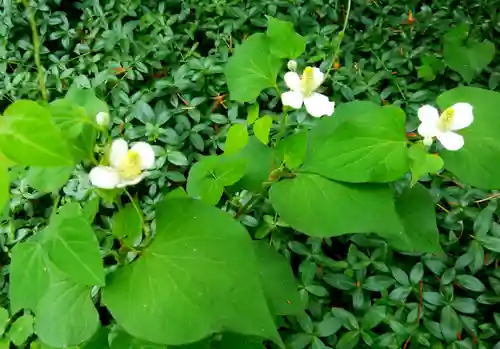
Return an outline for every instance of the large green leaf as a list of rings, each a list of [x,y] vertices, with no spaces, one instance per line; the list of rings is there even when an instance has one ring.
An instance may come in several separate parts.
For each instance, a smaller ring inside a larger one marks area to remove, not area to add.
[[[93,89],[90,89],[78,87],[78,84],[74,83],[70,88],[66,94],[64,98],[65,100],[73,103],[74,105],[79,106],[84,108],[86,112],[88,117],[92,122],[96,122],[96,115],[100,112],[104,112],[109,113],[109,109],[106,103],[98,98],[97,97]]]
[[[48,227],[44,248],[48,251],[49,257],[56,267],[63,271],[71,278],[77,282],[91,286],[96,285],[103,286],[105,282],[104,270],[99,248],[99,244],[92,228],[88,220],[83,217],[78,217],[67,211],[59,214],[57,219]]]
[[[236,156],[243,158],[247,161],[246,169],[243,177],[236,183],[235,187],[239,189],[245,189],[257,192],[261,191],[264,183],[268,178],[273,167],[276,166],[274,158],[273,152],[270,148],[263,144],[255,137],[250,137],[247,146],[240,151]]]
[[[472,87],[460,87],[446,92],[440,95],[437,100],[439,107],[443,110],[458,102],[467,102],[473,106],[474,120],[472,125],[458,132],[463,135],[465,142],[464,146],[458,151],[450,151],[444,150],[440,152],[445,164],[445,168],[458,177],[460,181],[476,187],[488,189],[500,189],[500,166],[496,166],[500,161],[500,143],[497,138],[500,133],[500,119],[497,114],[500,109],[500,93]]]
[[[241,335],[232,333],[223,333],[221,340],[213,340],[211,346],[212,349],[264,349],[266,348],[260,339]]]
[[[26,179],[29,185],[41,192],[48,193],[56,191],[66,184],[70,177],[75,167],[31,167],[28,172]]]
[[[377,233],[383,236],[391,235],[403,231],[396,213],[390,188],[384,185],[368,184],[348,184],[332,181],[315,174],[298,174],[296,178],[280,181],[272,186],[270,192],[271,203],[283,220],[299,231],[312,236],[337,236],[352,233]]]
[[[90,294],[91,287],[86,286],[76,283],[72,280],[67,279],[65,275],[59,271],[55,270],[51,274],[49,288],[37,306],[35,312],[36,316],[35,331],[42,342],[55,347],[61,348],[79,344],[90,339],[98,329],[99,325],[99,315],[93,304]]]
[[[442,252],[439,241],[439,234],[436,222],[435,206],[428,190],[419,183],[412,188],[406,189],[396,201],[396,208],[404,227],[404,234],[399,234],[392,237],[387,237],[392,246],[400,250],[412,252],[426,252],[433,253]]]
[[[356,101],[349,103],[343,104],[336,109],[335,117],[322,119],[310,133],[309,151],[303,166],[304,171],[313,172],[332,179],[353,183],[372,182],[390,182],[398,179],[409,170],[406,145],[405,118],[404,113],[401,109],[391,106],[381,107],[371,102]]]
[[[270,44],[269,40],[265,34],[258,33],[250,36],[239,46],[234,50],[234,54],[229,59],[225,69],[225,74],[229,90],[230,99],[241,102],[250,102],[256,99],[264,89],[275,86],[278,73],[282,65],[282,60],[274,56],[270,52]]]
[[[191,168],[188,175],[187,190],[188,194],[192,197],[198,198],[207,203],[215,206],[219,201],[223,193],[224,187],[232,185],[238,181],[244,176],[247,166],[247,160],[241,157],[235,156],[210,156],[202,159]]]
[[[46,291],[49,285],[49,272],[50,264],[48,257],[41,244],[29,241],[17,244],[12,250],[10,269],[10,273],[9,294],[11,311],[15,313],[22,309],[34,310],[39,301]]]
[[[71,151],[76,160],[90,159],[92,153],[97,133],[97,131],[92,124],[95,120],[94,116],[88,116],[84,107],[79,104],[79,100],[72,101],[65,99],[61,99],[50,103],[48,107],[52,115],[53,120],[68,141],[71,147]]]
[[[268,308],[258,275],[257,263],[248,233],[226,213],[196,200],[176,198],[163,201],[157,208],[157,233],[155,239],[136,262],[119,269],[112,275],[103,291],[103,301],[110,310],[117,323],[134,336],[157,343],[176,345],[198,341],[215,332],[230,331],[269,338],[280,344],[280,339]]]
[[[133,337],[126,332],[120,331],[113,339],[111,344],[110,349],[166,349],[166,346],[152,343]]]
[[[0,150],[6,157],[15,162],[22,165],[33,166],[44,166],[48,167],[57,166],[70,166],[74,164],[69,148],[62,135],[51,119],[49,111],[35,102],[26,100],[18,100],[9,106],[5,111],[3,116],[0,116]]]
[[[304,52],[306,44],[305,38],[295,32],[292,23],[271,17],[268,17],[268,22],[267,35],[270,40],[271,53],[280,58],[287,58],[289,59],[296,58]]]
[[[460,24],[452,29],[446,34],[444,39],[443,56],[446,65],[451,69],[459,73],[465,81],[469,83],[493,60],[495,53],[495,45],[487,40],[480,42],[472,38],[467,38],[471,27],[467,24]]]
[[[287,260],[266,243],[261,241],[254,241],[254,248],[259,264],[262,285],[270,308],[274,315],[288,315],[297,314],[304,310],[298,291],[298,287],[292,270]]]

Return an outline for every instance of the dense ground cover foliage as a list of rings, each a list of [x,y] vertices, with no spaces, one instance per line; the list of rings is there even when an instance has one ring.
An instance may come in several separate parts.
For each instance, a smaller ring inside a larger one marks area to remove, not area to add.
[[[162,201],[168,193],[178,194],[202,156],[222,154],[231,125],[243,125],[256,108],[230,100],[224,71],[237,46],[252,34],[268,30],[268,16],[290,22],[306,42],[305,52],[297,60],[300,70],[310,64],[332,72],[321,89],[338,107],[350,101],[361,100],[402,107],[406,114],[406,129],[411,140],[418,125],[417,110],[424,104],[435,104],[440,93],[462,85],[498,90],[500,62],[494,53],[500,29],[496,1],[436,1],[427,3],[391,1],[228,1],[137,1],[133,0],[83,1],[40,0],[29,3],[39,34],[41,64],[45,71],[44,87],[40,88],[29,18],[22,3],[4,0],[0,9],[0,112],[19,99],[43,100],[42,90],[46,90],[49,102],[65,96],[96,112],[109,108],[111,122],[109,137],[151,143],[156,155],[156,166],[145,180],[128,191],[117,214],[112,197],[102,202],[88,178],[91,162],[47,174],[43,168],[16,166],[10,168],[10,200],[0,216],[2,280],[0,322],[5,325],[4,347],[62,348],[96,331],[93,325],[68,327],[68,314],[97,323],[97,306],[100,326],[94,337],[78,348],[165,348],[164,344],[147,344],[142,338],[186,348],[258,348],[280,346],[275,334],[263,329],[264,337],[275,343],[235,334],[216,335],[207,340],[183,346],[183,338],[204,337],[197,327],[172,328],[164,338],[154,337],[155,322],[145,324],[153,329],[146,335],[133,333],[141,324],[122,320],[119,289],[130,289],[137,299],[154,298],[155,294],[144,294],[138,285],[122,285],[101,293],[105,275],[77,269],[85,287],[66,285],[64,280],[52,287],[63,291],[29,306],[29,297],[10,291],[12,269],[26,271],[22,290],[36,289],[29,266],[33,259],[45,258],[28,239],[48,231],[47,224],[71,227],[70,218],[90,219],[97,238],[107,274],[135,259],[150,242],[148,233],[173,227],[168,223],[185,214],[199,212],[197,203],[176,206]],[[500,299],[498,193],[464,184],[448,171],[440,171],[438,175],[423,174],[421,182],[432,194],[443,253],[400,252],[375,235],[351,235],[329,238],[313,237],[291,228],[288,222],[279,218],[266,196],[252,197],[250,190],[226,189],[218,206],[237,218],[256,241],[256,254],[261,263],[277,266],[267,272],[272,279],[285,281],[263,287],[284,292],[269,302],[279,325],[279,334],[287,348],[500,348],[500,312],[495,311]],[[281,137],[280,117],[281,105],[279,93],[271,89],[259,95],[260,115],[275,121],[267,137]],[[206,234],[226,239],[224,250],[214,243],[214,252],[230,254],[232,246],[239,246],[226,228],[212,220],[221,212],[214,210],[198,217],[207,227]],[[307,130],[317,122],[303,108],[289,112],[288,132]],[[160,283],[171,276],[161,269],[162,278],[148,280],[147,271],[158,265],[149,260],[130,272],[145,275],[137,284]],[[228,328],[256,336],[252,322],[266,328],[267,318],[257,316]],[[259,295],[241,291],[242,302],[232,307],[233,311],[262,307]],[[292,293],[282,283],[293,283],[286,267],[292,267],[298,282],[299,294]],[[244,249],[229,262],[241,266],[254,252]],[[238,277],[241,282],[256,281],[244,267]],[[14,247],[26,257],[10,264]],[[92,86],[105,107],[91,94],[77,94]],[[205,285],[195,284],[190,287],[200,293],[208,291]],[[209,304],[202,304],[214,314],[222,310]],[[187,193],[205,192],[188,184]],[[138,249],[143,222],[148,227]],[[53,203],[66,209],[54,215]],[[60,249],[65,240],[51,244],[53,249]],[[347,31],[339,35],[349,13]],[[179,240],[154,240],[167,245]],[[410,224],[425,224],[416,217]],[[227,187],[240,180],[227,179]],[[192,306],[187,300],[180,312]],[[185,298],[199,297],[194,291]],[[182,243],[174,247],[184,253]],[[279,260],[274,249],[286,258]],[[278,80],[283,91],[282,74]],[[139,313],[132,305],[128,311]],[[124,329],[142,339],[131,337]]]

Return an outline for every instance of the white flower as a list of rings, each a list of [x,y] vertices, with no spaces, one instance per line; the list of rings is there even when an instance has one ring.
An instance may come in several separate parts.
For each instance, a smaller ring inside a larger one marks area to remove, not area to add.
[[[456,151],[463,147],[464,143],[463,136],[453,131],[459,130],[468,127],[473,121],[473,106],[467,103],[457,103],[448,108],[440,115],[437,109],[429,105],[422,106],[418,111],[418,117],[421,122],[417,132],[424,137],[423,141],[425,145],[430,146],[435,136],[439,141],[447,150]]]
[[[109,114],[105,112],[99,112],[96,116],[96,120],[97,124],[101,126],[108,127],[110,119],[109,116]]]
[[[294,60],[289,60],[287,64],[287,67],[290,71],[295,72],[297,68],[297,62]]]
[[[122,139],[113,141],[110,152],[109,158],[110,166],[99,166],[95,167],[90,171],[89,176],[92,185],[100,188],[107,189],[121,188],[126,186],[138,184],[147,174],[146,170],[154,168],[155,156],[153,149],[148,143],[140,142],[133,144],[130,150],[126,141]]]
[[[306,67],[301,77],[295,72],[287,72],[284,77],[286,85],[290,88],[291,91],[286,92],[281,95],[283,105],[289,106],[295,109],[299,109],[304,104],[308,113],[315,117],[320,117],[324,115],[330,116],[334,111],[334,102],[330,102],[327,96],[314,92],[322,83],[324,80],[324,75],[319,68],[314,67]]]

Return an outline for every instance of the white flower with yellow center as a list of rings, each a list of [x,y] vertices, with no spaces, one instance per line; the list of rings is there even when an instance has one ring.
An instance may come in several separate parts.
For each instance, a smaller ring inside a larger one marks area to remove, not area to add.
[[[465,103],[457,103],[448,108],[440,115],[438,110],[434,107],[429,105],[422,106],[418,111],[418,117],[421,122],[417,132],[424,138],[424,144],[429,147],[432,143],[435,136],[439,141],[447,150],[454,151],[458,150],[464,146],[464,136],[452,131],[456,131],[467,127],[472,124],[474,118],[472,105]]]
[[[142,142],[137,142],[129,149],[127,142],[122,139],[113,141],[110,151],[109,158],[110,166],[99,166],[95,167],[90,171],[89,176],[92,185],[100,188],[107,189],[121,188],[139,183],[147,174],[146,170],[154,168],[155,156],[153,149],[148,143]]]
[[[290,91],[283,93],[281,97],[283,105],[289,106],[295,109],[299,109],[304,104],[308,113],[315,117],[328,116],[332,115],[334,111],[334,102],[330,102],[327,96],[314,92],[323,82],[325,77],[318,67],[306,67],[303,72],[302,76],[300,76],[295,72],[291,71],[286,73],[284,77],[285,82]]]

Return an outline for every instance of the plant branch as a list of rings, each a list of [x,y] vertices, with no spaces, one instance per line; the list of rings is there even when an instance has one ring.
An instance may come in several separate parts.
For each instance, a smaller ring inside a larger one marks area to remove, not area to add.
[[[340,50],[341,44],[343,40],[347,27],[350,14],[352,0],[348,0],[348,5],[345,18],[344,21],[342,30],[339,34],[339,36],[337,46],[332,58],[332,61],[325,75],[325,79],[328,76],[335,62],[338,57]]]
[[[38,32],[37,30],[35,17],[29,5],[28,0],[22,0],[25,7],[32,32],[33,47],[34,53],[35,62],[38,73],[39,87],[43,100],[47,101],[47,92],[45,84],[44,70],[41,63],[40,52],[40,42]]]

